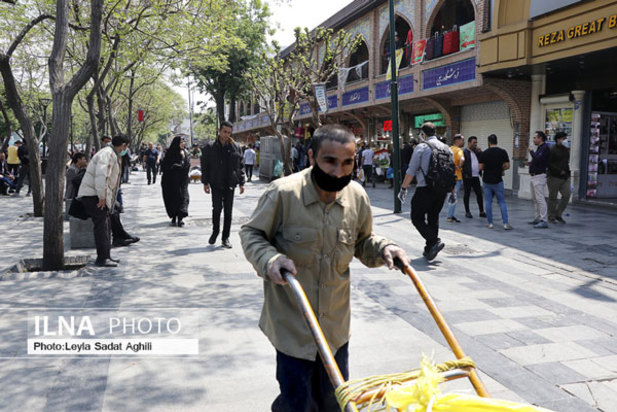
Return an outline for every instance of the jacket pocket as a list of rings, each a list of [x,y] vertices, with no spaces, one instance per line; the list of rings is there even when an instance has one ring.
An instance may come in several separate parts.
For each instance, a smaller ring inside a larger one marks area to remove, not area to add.
[[[281,252],[288,256],[297,266],[305,266],[309,265],[315,261],[317,240],[318,240],[318,232],[315,228],[293,227],[283,228],[282,235],[282,239],[279,243]]]
[[[336,265],[336,269],[339,274],[343,274],[348,268],[350,263],[354,256],[355,251],[356,233],[348,229],[339,229],[337,232],[337,243],[335,253]]]

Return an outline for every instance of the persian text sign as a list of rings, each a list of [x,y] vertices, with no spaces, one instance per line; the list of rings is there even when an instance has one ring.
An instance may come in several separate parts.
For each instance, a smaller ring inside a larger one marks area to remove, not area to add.
[[[423,90],[432,89],[465,82],[468,81],[475,80],[476,75],[475,68],[475,58],[473,58],[447,65],[432,69],[424,70],[422,74],[423,76]]]
[[[414,84],[413,75],[409,75],[398,79],[398,89],[399,95],[413,93],[414,89]],[[388,98],[391,96],[391,92],[390,81],[384,81],[379,83],[375,87],[375,99],[379,100],[380,99]]]
[[[342,106],[352,105],[361,103],[369,101],[369,90],[368,86],[365,87],[349,91],[343,94],[342,99]]]

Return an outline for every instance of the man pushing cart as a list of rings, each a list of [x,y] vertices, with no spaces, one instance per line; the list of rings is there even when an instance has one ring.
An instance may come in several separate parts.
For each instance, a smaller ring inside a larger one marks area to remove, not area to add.
[[[391,241],[372,233],[372,215],[368,196],[361,186],[352,180],[356,140],[349,129],[340,125],[325,125],[315,131],[311,148],[308,152],[311,168],[275,181],[266,189],[250,219],[241,229],[240,235],[245,256],[264,280],[264,301],[259,326],[276,349],[277,359],[276,377],[281,391],[272,404],[272,411],[298,412],[313,411],[327,412],[340,410],[339,399],[344,409],[353,412],[363,396],[344,384],[348,377],[348,343],[350,335],[350,282],[349,265],[354,256],[368,267],[387,265],[390,269],[401,268],[410,272],[406,252]],[[454,352],[461,361],[452,365],[455,370],[451,375],[468,376],[480,396],[489,396],[470,363],[459,348],[460,353]],[[374,393],[381,390],[363,385],[362,393]]]

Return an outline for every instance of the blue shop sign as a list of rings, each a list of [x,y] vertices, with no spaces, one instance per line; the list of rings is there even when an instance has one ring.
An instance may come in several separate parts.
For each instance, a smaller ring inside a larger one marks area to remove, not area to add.
[[[307,103],[301,103],[299,109],[299,115],[302,116],[311,113],[310,105]]]
[[[398,89],[399,95],[413,93],[414,87],[413,74],[398,79]],[[390,89],[390,81],[384,81],[379,83],[375,87],[375,99],[377,100],[386,98],[390,98],[391,94]]]
[[[338,103],[337,96],[335,93],[334,95],[328,96],[327,99],[327,104],[328,110],[332,109],[336,109],[338,107]],[[321,114],[322,111],[320,107],[319,106],[318,110]]]
[[[476,74],[475,58],[465,60],[433,69],[423,70],[423,90],[432,89],[465,82],[475,80]]]
[[[342,95],[342,106],[353,105],[369,101],[369,90],[368,86],[361,88],[357,89],[346,92]]]

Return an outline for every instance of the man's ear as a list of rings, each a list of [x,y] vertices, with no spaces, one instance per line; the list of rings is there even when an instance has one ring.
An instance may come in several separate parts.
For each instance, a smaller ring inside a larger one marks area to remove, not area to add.
[[[314,157],[313,156],[313,152],[312,148],[309,148],[308,153],[309,161],[311,166],[313,166],[315,161]]]

